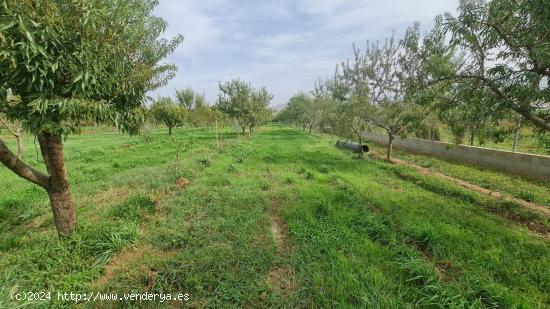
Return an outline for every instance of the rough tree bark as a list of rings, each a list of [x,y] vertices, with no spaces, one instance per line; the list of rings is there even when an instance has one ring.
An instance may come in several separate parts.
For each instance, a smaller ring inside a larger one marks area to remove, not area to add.
[[[76,217],[74,208],[72,202],[71,194],[64,162],[62,138],[60,135],[43,134],[38,137],[43,158],[50,177],[49,185],[46,189],[48,193],[54,220],[56,226],[60,236],[70,236],[74,230],[76,223]]]

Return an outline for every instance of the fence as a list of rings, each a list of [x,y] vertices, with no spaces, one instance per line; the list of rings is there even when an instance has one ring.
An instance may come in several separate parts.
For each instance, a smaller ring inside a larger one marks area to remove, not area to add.
[[[480,167],[508,172],[509,173],[542,179],[550,182],[550,156],[521,153],[470,146],[412,138],[404,139],[396,138],[393,144],[394,148],[415,153],[423,154],[454,161],[468,163]],[[388,141],[387,135],[383,134],[367,132],[362,132],[364,139],[378,144],[387,145]]]

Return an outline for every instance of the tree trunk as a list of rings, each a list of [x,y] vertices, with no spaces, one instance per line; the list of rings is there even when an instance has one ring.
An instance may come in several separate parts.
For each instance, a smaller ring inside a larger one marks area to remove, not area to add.
[[[17,154],[17,158],[21,160],[23,159],[23,154],[24,150],[23,141],[22,136],[23,138],[23,134],[22,132],[18,132],[20,133],[16,134],[17,146],[18,150]]]
[[[70,188],[64,163],[62,139],[60,135],[43,134],[38,137],[43,158],[50,176],[49,186],[46,189],[49,196],[54,222],[60,236],[65,237],[71,235],[75,229],[76,221],[76,217],[72,202]]]
[[[517,148],[517,143],[518,145],[520,131],[522,124],[521,120],[519,120],[518,125],[517,124],[514,136],[512,151],[513,152],[515,153]]]
[[[312,132],[312,125],[310,125],[309,128],[309,134],[313,133]]]
[[[389,139],[387,151],[387,161],[391,163],[392,162],[391,157],[392,159],[392,154],[393,144],[394,136],[391,134],[389,134]]]
[[[242,126],[242,131],[243,137],[245,135],[246,131],[246,127],[244,126]]]
[[[170,126],[168,126],[169,132],[169,136],[172,136],[172,127]]]

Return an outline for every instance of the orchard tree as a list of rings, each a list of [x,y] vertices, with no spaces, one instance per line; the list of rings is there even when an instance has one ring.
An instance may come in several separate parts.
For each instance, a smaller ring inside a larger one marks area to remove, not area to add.
[[[288,113],[290,122],[293,122],[303,130],[309,129],[310,134],[313,127],[317,123],[316,112],[313,100],[307,93],[301,92],[291,97],[288,103],[286,109]]]
[[[259,90],[253,89],[252,90],[250,101],[247,113],[246,112],[247,123],[249,127],[249,132],[252,133],[257,126],[264,125],[271,119],[272,111],[269,107],[269,105],[274,96],[270,93],[269,93],[265,87],[260,88]]]
[[[324,80],[319,77],[314,86],[314,90],[311,93],[313,97],[314,103],[319,113],[319,117],[317,123],[320,133],[324,133],[328,132],[334,134],[335,132],[336,121],[338,120],[338,115],[337,110],[338,106],[343,100],[340,95],[339,86],[334,79],[328,79]]]
[[[181,126],[184,124],[187,117],[187,110],[183,107],[176,104],[169,98],[161,98],[151,105],[149,112],[152,119],[155,123],[159,124],[163,124],[167,126],[170,137],[171,137],[173,128]]]
[[[23,140],[23,136],[24,132],[22,123],[19,121],[9,121],[5,119],[5,117],[0,115],[0,125],[7,129],[12,136],[16,139],[17,147],[17,158],[21,160],[23,159],[24,147]]]
[[[304,104],[302,104],[302,101],[307,99],[304,93],[299,93],[291,97],[289,101],[283,110],[277,115],[277,119],[287,124],[294,125],[300,128],[305,131],[306,126],[303,120],[305,112],[304,108]]]
[[[225,113],[231,118],[235,120],[238,125],[242,130],[244,136],[247,126],[251,133],[255,126],[263,124],[268,121],[271,114],[268,106],[273,97],[264,87],[259,90],[254,89],[251,85],[244,82],[239,79],[233,79],[233,80],[219,84],[220,93],[216,105],[216,109]]]
[[[11,121],[7,120],[6,116],[0,113],[0,125],[7,129],[12,136],[16,139],[17,147],[17,158],[21,161],[23,158],[23,135],[24,131],[22,122],[19,120]],[[19,98],[12,98],[11,93],[7,93],[6,101],[19,100]]]
[[[176,90],[175,93],[176,98],[179,104],[183,106],[187,109],[190,110],[194,108],[197,95],[194,90],[190,87],[187,87],[181,90]]]
[[[45,0],[30,1],[6,0],[0,3],[0,111],[8,120],[24,122],[29,132],[37,137],[47,173],[40,172],[20,159],[0,140],[0,162],[19,176],[45,189],[49,196],[54,221],[60,236],[68,236],[74,231],[76,220],[63,154],[63,140],[67,135],[79,132],[82,123],[88,121],[113,125],[125,132],[136,133],[144,118],[141,106],[147,92],[165,84],[175,73],[175,66],[160,62],[179,45],[183,38],[179,36],[170,41],[158,38],[166,28],[166,21],[151,15],[158,2],[153,0],[117,1],[99,1],[77,0],[73,1]],[[17,99],[7,97],[10,90]]]
[[[352,96],[360,106],[359,110],[363,111],[360,115],[364,117],[367,122],[386,131],[388,137],[387,160],[391,162],[393,143],[396,137],[405,135],[410,130],[421,122],[430,112],[430,106],[425,104],[427,96],[418,84],[418,79],[422,71],[422,63],[417,51],[420,47],[419,24],[408,29],[406,35],[400,42],[396,43],[393,34],[382,47],[379,43],[367,43],[366,51],[362,54],[354,45],[354,62],[347,61],[343,63],[341,77],[351,90]]]
[[[456,48],[464,54],[456,71],[441,71],[431,82],[451,81],[468,85],[474,84],[492,95],[494,99],[481,101],[477,103],[485,105],[484,110],[509,110],[521,115],[525,120],[541,131],[550,131],[550,110],[547,105],[550,100],[550,46],[549,42],[550,24],[550,8],[547,0],[520,1],[516,0],[461,0],[456,17],[449,13],[437,18],[436,25],[440,24],[450,39],[448,48]],[[437,27],[433,31],[440,31]],[[437,67],[437,63],[432,64]]]
[[[242,130],[243,135],[246,133],[247,121],[246,115],[248,112],[249,103],[252,90],[250,85],[239,79],[234,79],[224,83],[219,82],[219,88],[220,92],[216,106],[217,109],[227,114],[230,118],[234,119]]]
[[[362,132],[364,132],[369,123],[368,119],[370,111],[370,106],[364,102],[364,98],[353,94],[351,97],[343,101],[336,101],[336,109],[338,117],[336,118],[335,125],[335,131],[338,136],[346,138],[351,138],[357,141],[360,145],[360,156],[363,157],[363,141]]]

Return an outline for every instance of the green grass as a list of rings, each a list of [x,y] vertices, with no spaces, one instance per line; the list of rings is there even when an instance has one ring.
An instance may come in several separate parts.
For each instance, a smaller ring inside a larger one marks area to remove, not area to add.
[[[500,192],[548,207],[550,207],[550,184],[541,180],[529,179],[519,176],[507,174],[492,170],[479,168],[463,163],[456,163],[423,155],[413,154],[402,151],[396,151],[396,157],[409,162],[428,168],[433,171],[440,172],[445,174],[491,190]],[[369,144],[373,150],[383,153],[385,152],[385,147],[374,144]]]
[[[389,308],[437,307],[460,308],[542,308],[550,306],[550,240],[538,234],[550,232],[548,219],[529,212],[516,205],[492,200],[436,178],[420,175],[411,169],[369,159],[357,160],[352,154],[336,149],[329,138],[313,136],[279,125],[269,125],[248,139],[225,131],[222,146],[217,149],[213,132],[197,129],[178,129],[171,140],[163,130],[154,130],[152,143],[103,129],[68,138],[66,145],[66,158],[79,222],[76,234],[68,241],[57,240],[45,193],[16,177],[3,167],[0,171],[0,241],[0,307],[13,307],[8,295],[11,290],[65,292],[188,292],[191,298],[183,306],[204,307],[291,308],[296,307]],[[543,201],[546,193],[539,190],[544,184],[522,179],[522,190],[536,201]],[[167,303],[117,303],[112,304],[88,303],[83,307],[147,305],[152,308],[174,306]],[[26,160],[40,166],[33,150],[32,141],[27,142]],[[491,172],[490,182],[513,182],[513,177]],[[466,167],[438,161],[439,168],[451,173]],[[55,300],[42,307],[69,307],[74,304]],[[180,188],[175,184],[182,176],[192,183]],[[479,170],[476,177],[483,180],[487,172]],[[177,146],[181,151],[179,163],[175,160]]]

